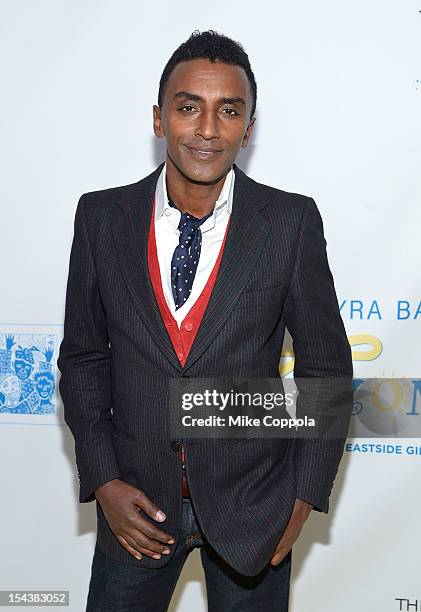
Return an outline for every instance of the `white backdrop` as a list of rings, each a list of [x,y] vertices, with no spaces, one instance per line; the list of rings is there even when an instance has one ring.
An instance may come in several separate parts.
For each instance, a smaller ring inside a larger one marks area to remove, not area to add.
[[[0,377],[12,394],[14,377],[9,360],[20,349],[27,367],[44,373],[44,390],[55,376],[55,390],[40,414],[0,413],[1,475],[1,506],[0,589],[69,589],[72,612],[84,610],[95,538],[95,504],[78,505],[72,437],[63,424],[57,389],[58,375],[55,362],[61,337],[68,264],[76,202],[82,192],[138,181],[164,159],[163,143],[154,141],[151,116],[161,72],[172,51],[196,29],[214,28],[245,44],[258,84],[257,122],[250,147],[238,157],[238,164],[257,181],[314,197],[323,216],[330,263],[348,336],[353,347],[355,377],[419,377],[420,303],[419,235],[421,218],[420,196],[421,6],[417,2],[308,0],[225,3],[196,2],[179,4],[165,0],[151,5],[133,0],[37,0],[0,1],[0,51],[3,58],[1,112],[1,238]],[[388,440],[402,446],[402,454],[357,452],[350,438],[332,494],[329,515],[312,512],[294,549],[290,610],[334,612],[421,610],[407,605],[419,600],[419,479],[421,455],[408,454],[409,445],[421,445],[420,440]],[[206,610],[204,578],[197,550],[189,556],[173,598],[170,611]],[[409,301],[409,318],[398,315],[398,300]]]

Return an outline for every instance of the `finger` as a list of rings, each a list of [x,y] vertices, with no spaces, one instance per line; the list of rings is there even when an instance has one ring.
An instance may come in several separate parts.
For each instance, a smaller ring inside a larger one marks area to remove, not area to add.
[[[278,544],[272,556],[272,561],[276,562],[276,564],[280,562],[287,553],[290,547],[289,546],[284,540],[283,540],[278,543]]]
[[[137,559],[139,560],[142,558],[142,554],[130,545],[127,540],[123,537],[121,536],[117,536],[117,538],[120,543],[125,549],[128,552]]]
[[[134,503],[140,507],[149,517],[162,522],[162,521],[166,520],[166,516],[164,512],[145,495],[143,491],[138,490],[135,498]]]
[[[128,542],[132,544],[132,547],[147,556],[151,557],[155,559],[160,559],[162,555],[158,552],[153,549],[141,545],[138,538],[134,538],[127,534],[126,538]],[[162,554],[166,555],[170,553],[170,549],[167,547],[163,547]]]
[[[275,565],[279,564],[289,552],[292,548],[292,545],[286,545],[284,544],[280,546],[279,543],[273,554],[271,561],[272,564]]]
[[[274,566],[278,566],[282,559],[282,557],[273,557],[270,562],[271,565]]]
[[[164,532],[158,528],[152,523],[138,513],[133,517],[131,517],[130,523],[136,530],[144,534],[148,537],[159,542],[167,544],[173,544],[175,541],[174,537]]]
[[[287,553],[278,553],[273,556],[270,563],[272,564],[270,565],[278,565],[284,558],[286,554]]]
[[[134,547],[139,550],[146,553],[147,550],[151,557],[154,553],[163,554],[170,554],[170,549],[168,545],[162,544],[148,537],[143,533],[139,531],[134,530],[127,533],[127,537],[128,535],[134,543]]]

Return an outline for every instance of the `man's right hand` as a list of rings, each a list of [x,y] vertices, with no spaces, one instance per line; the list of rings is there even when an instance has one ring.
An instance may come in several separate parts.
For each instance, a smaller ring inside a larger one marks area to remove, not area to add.
[[[118,479],[114,479],[103,484],[95,490],[95,495],[101,506],[102,510],[111,529],[122,546],[137,559],[142,559],[142,553],[148,556],[157,559],[161,558],[161,554],[170,554],[169,547],[161,543],[171,544],[175,541],[173,537],[157,528],[154,524],[141,516],[139,509],[143,510],[149,517],[159,521],[166,521],[166,515],[139,489]]]

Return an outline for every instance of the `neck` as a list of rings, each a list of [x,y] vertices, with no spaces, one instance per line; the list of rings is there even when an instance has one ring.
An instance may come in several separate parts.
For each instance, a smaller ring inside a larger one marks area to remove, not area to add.
[[[180,211],[188,213],[198,218],[202,217],[213,211],[215,203],[221,192],[226,176],[228,172],[214,183],[201,184],[192,182],[180,172],[167,156],[166,165],[166,183],[167,193],[169,197],[177,206]]]

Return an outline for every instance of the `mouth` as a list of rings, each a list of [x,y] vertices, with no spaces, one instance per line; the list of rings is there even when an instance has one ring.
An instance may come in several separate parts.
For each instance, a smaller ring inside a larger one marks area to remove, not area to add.
[[[193,147],[187,146],[187,147],[193,156],[198,159],[205,160],[212,160],[219,156],[224,150],[210,148],[200,147]]]

